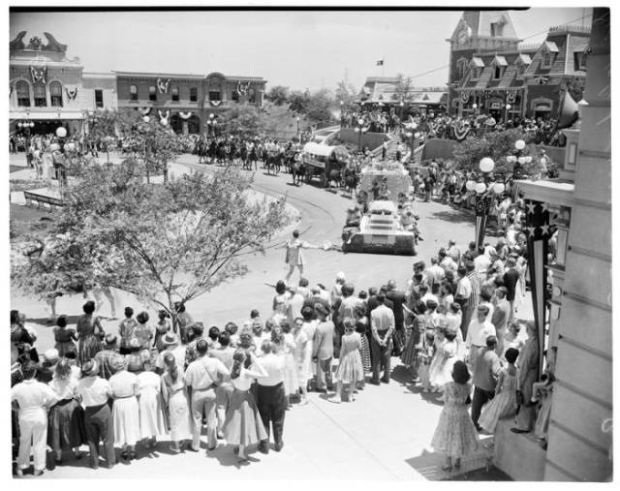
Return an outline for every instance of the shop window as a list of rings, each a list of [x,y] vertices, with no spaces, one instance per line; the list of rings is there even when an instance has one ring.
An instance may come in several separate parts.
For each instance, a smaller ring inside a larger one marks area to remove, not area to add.
[[[47,107],[46,92],[45,85],[41,84],[35,84],[33,92],[34,92],[34,107]]]
[[[95,89],[95,107],[98,108],[102,108],[104,107],[103,98],[103,90],[99,89]]]
[[[136,85],[130,85],[129,94],[130,92],[130,100],[133,101],[137,101],[138,99],[138,90]]]
[[[149,89],[149,100],[152,101],[156,101],[157,99],[157,91],[155,86],[150,86]]]
[[[58,82],[54,81],[49,84],[50,92],[50,101],[52,107],[63,107],[62,89],[62,85]]]
[[[171,90],[171,97],[172,101],[177,102],[180,100],[179,95],[179,88],[175,86]]]
[[[191,87],[190,90],[190,102],[197,102],[198,100],[198,89],[195,87]]]
[[[30,98],[30,87],[28,83],[24,81],[18,81],[16,84],[17,104],[21,107],[30,107],[31,103]]]

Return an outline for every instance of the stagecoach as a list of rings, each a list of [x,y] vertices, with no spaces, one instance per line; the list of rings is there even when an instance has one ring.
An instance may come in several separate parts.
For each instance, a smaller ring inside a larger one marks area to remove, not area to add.
[[[309,142],[304,145],[301,156],[303,169],[306,178],[306,182],[310,183],[312,179],[318,178],[322,187],[327,187],[330,180],[340,182],[342,170],[345,166],[348,155],[346,148],[339,146],[331,146]]]

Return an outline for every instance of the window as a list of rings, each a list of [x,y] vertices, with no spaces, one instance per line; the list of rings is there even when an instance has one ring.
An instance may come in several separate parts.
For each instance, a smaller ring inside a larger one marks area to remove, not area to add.
[[[552,65],[555,58],[555,54],[551,52],[548,52],[544,54],[542,66],[544,68],[551,68]]]
[[[63,107],[62,90],[62,85],[58,82],[54,81],[49,84],[50,94],[50,101],[52,107]]]
[[[34,107],[47,107],[46,92],[45,85],[41,84],[35,84],[33,89],[34,95]]]
[[[577,71],[585,71],[586,69],[586,62],[585,64],[586,59],[585,54],[584,52],[574,52],[574,70]]]
[[[99,89],[95,89],[95,106],[98,108],[102,108],[104,107],[103,98],[103,90]]]
[[[481,72],[482,69],[478,67],[473,67],[472,70],[472,74],[471,79],[473,80],[477,80],[480,78]]]
[[[501,37],[503,34],[503,24],[498,22],[496,23],[491,23],[490,26],[491,37]]]
[[[172,101],[178,102],[179,100],[179,88],[175,86],[176,87],[172,87],[171,92],[171,97]]]
[[[235,89],[232,93],[232,100],[235,102],[239,102],[240,98],[239,92],[236,90]]]
[[[221,95],[220,91],[209,91],[209,100],[212,101],[220,101],[221,99]]]
[[[130,100],[133,101],[137,101],[138,99],[138,90],[136,85],[130,85],[129,94],[130,92]]]
[[[156,101],[157,99],[157,91],[155,86],[150,86],[149,89],[149,100],[152,101]]]
[[[457,61],[456,74],[456,80],[463,80],[465,77],[466,70],[467,64],[467,60],[463,58],[464,59],[460,59]]]
[[[526,66],[524,63],[519,63],[517,66],[517,73],[519,77],[523,76],[527,67]]]
[[[190,90],[190,102],[197,102],[198,100],[198,89],[195,87],[191,87]]]
[[[503,72],[504,71],[502,66],[498,65],[497,64],[494,68],[494,79],[497,80],[501,79]]]
[[[31,103],[30,98],[30,87],[28,83],[24,81],[19,81],[16,83],[17,105],[23,107],[30,107]]]

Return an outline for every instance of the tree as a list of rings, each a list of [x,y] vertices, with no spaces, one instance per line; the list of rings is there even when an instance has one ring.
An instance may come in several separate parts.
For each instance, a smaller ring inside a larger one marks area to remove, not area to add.
[[[222,125],[227,133],[245,138],[259,136],[262,132],[264,126],[261,118],[260,111],[255,105],[238,105],[233,106],[221,115],[219,123]]]
[[[288,221],[284,200],[270,202],[257,200],[248,193],[252,181],[233,166],[216,170],[212,177],[196,174],[163,184],[149,184],[141,177],[135,164],[128,160],[118,165],[92,163],[81,168],[67,190],[67,202],[57,222],[56,236],[61,249],[71,247],[76,251],[70,256],[59,255],[56,259],[58,268],[65,270],[72,265],[89,284],[118,288],[131,293],[155,307],[166,310],[176,322],[175,301],[185,303],[207,292],[225,280],[244,274],[248,269],[241,261],[243,253],[264,250],[264,244]]]
[[[499,173],[506,172],[509,168],[506,157],[515,153],[514,143],[520,139],[526,140],[525,135],[518,129],[496,132],[490,132],[482,137],[468,137],[456,146],[453,152],[457,167],[465,171],[477,171],[480,160],[485,157],[490,157],[496,162],[495,172]]]
[[[272,102],[276,105],[282,105],[288,103],[289,92],[289,88],[284,86],[279,86],[279,85],[271,88],[266,95],[266,99]]]
[[[408,100],[413,89],[413,82],[411,77],[406,77],[402,74],[398,74],[394,97],[396,100],[405,102]]]
[[[333,97],[329,90],[325,89],[322,89],[309,95],[307,100],[304,113],[309,120],[318,123],[327,122],[333,119],[332,111],[335,105]]]
[[[288,100],[289,100],[289,106],[291,110],[303,114],[305,114],[309,98],[308,98],[304,92],[298,91],[294,91],[290,93]]]
[[[343,80],[339,82],[335,92],[335,97],[338,102],[343,110],[346,111],[351,110],[356,103],[356,95],[357,93],[354,86]]]

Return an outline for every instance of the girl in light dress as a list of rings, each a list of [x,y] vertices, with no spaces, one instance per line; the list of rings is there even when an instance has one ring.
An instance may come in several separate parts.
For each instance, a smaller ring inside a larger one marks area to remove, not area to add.
[[[273,299],[272,306],[273,314],[272,316],[277,325],[280,321],[287,318],[287,312],[288,302],[290,295],[286,288],[286,284],[283,280],[279,280],[276,284],[275,288],[276,294]]]
[[[241,461],[248,461],[247,450],[248,446],[256,444],[268,438],[257,407],[254,397],[249,389],[255,379],[267,376],[267,372],[262,368],[254,355],[240,349],[233,356],[233,365],[231,371],[231,382],[234,388],[222,430],[227,443],[236,446],[235,451]],[[249,368],[245,368],[246,358],[250,363]]]
[[[172,451],[175,453],[180,453],[183,447],[183,441],[191,439],[190,420],[190,413],[189,409],[186,389],[182,375],[179,373],[179,369],[174,355],[170,352],[166,352],[163,358],[166,371],[162,378],[162,393],[172,444]]]
[[[158,352],[162,352],[165,348],[163,342],[163,338],[171,329],[170,314],[169,316],[168,312],[162,309],[158,313],[158,321],[155,327],[155,331],[154,346]]]
[[[295,319],[293,331],[294,344],[295,344],[293,354],[297,370],[298,385],[301,395],[300,404],[304,405],[308,403],[307,396],[308,366],[306,358],[307,354],[308,354],[307,345],[310,342],[303,328],[304,320],[300,317]]]
[[[438,328],[438,335],[436,335],[436,352],[429,368],[429,376],[430,384],[434,391],[440,391],[443,386],[451,381],[451,377],[453,365],[457,361],[458,347],[456,341],[457,333],[453,328],[448,329],[446,325]],[[437,339],[440,339],[439,343],[437,345]]]
[[[547,366],[539,382],[534,383],[532,387],[533,396],[530,401],[535,403],[540,401],[540,406],[534,428],[534,432],[535,436],[546,443],[548,429],[550,418],[553,387],[555,379],[554,374],[554,368],[556,352],[557,348],[552,346],[551,350],[546,352]]]
[[[479,421],[479,425],[487,432],[494,434],[497,424],[500,419],[511,417],[515,415],[517,410],[516,389],[516,368],[514,364],[520,352],[514,348],[509,348],[505,354],[508,365],[500,373],[496,387],[495,396],[490,402],[483,407]]]
[[[446,463],[441,469],[450,471],[460,468],[461,458],[477,450],[478,446],[478,434],[469,414],[467,406],[470,402],[471,384],[469,383],[470,375],[465,363],[459,360],[454,363],[452,374],[452,380],[443,387],[444,399],[444,405],[436,428],[431,443],[432,448],[437,452],[446,455]]]
[[[340,395],[342,401],[353,401],[353,394],[358,382],[364,379],[364,374],[360,352],[361,346],[361,338],[359,333],[355,331],[355,325],[353,319],[347,317],[343,322],[345,330],[342,340],[340,356],[338,368],[336,372],[336,379],[337,385],[336,394]],[[347,399],[343,398],[343,385],[347,385]]]

